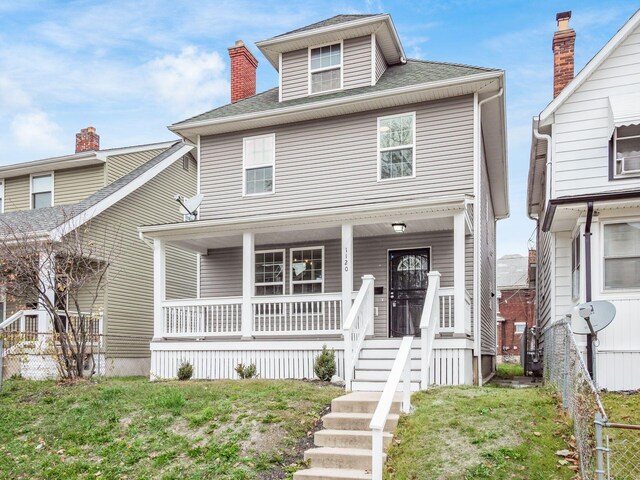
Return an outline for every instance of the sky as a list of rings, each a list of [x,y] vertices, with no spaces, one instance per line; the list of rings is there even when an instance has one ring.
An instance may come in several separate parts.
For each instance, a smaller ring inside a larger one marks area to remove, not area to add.
[[[572,10],[571,26],[576,30],[576,74],[640,6],[634,1],[618,0],[545,1],[473,0],[370,1],[356,2],[327,0],[298,2],[225,0],[144,1],[78,1],[0,0],[0,165],[73,153],[76,133],[85,126],[96,126],[102,149],[176,139],[166,126],[229,102],[229,63],[227,49],[238,39],[244,40],[258,59],[258,92],[277,86],[277,73],[252,43],[342,13],[391,13],[408,57],[498,68],[506,70],[509,171],[510,218],[498,222],[498,256],[511,253],[525,254],[535,226],[526,216],[526,192],[532,117],[540,113],[551,99],[553,58],[551,48],[556,12]]]

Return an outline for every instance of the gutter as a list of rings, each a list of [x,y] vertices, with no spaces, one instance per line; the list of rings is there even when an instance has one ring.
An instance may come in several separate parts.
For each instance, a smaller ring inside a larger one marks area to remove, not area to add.
[[[592,265],[591,254],[591,240],[592,234],[591,230],[593,214],[593,201],[587,201],[587,213],[584,236],[585,238],[585,278],[586,282],[585,295],[586,302],[591,302],[592,298],[592,282],[591,269]],[[591,333],[587,335],[587,367],[590,377],[593,378],[593,367],[594,363],[593,352],[593,336]]]
[[[547,134],[541,134],[539,131],[539,118],[537,124],[533,129],[533,134],[536,139],[541,140],[545,140],[547,143],[546,166],[545,175],[545,200],[549,203],[552,197],[551,188],[552,145],[552,137]],[[533,220],[538,220],[532,218],[530,212],[528,212],[529,218]],[[545,216],[545,224],[547,219]],[[534,166],[535,169],[535,163]]]

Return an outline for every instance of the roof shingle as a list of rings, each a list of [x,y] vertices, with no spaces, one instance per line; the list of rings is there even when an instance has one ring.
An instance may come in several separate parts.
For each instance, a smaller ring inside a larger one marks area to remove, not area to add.
[[[360,19],[365,18],[378,16],[383,14],[341,14],[300,28],[281,34],[277,35],[271,38],[277,38],[296,33],[313,30],[319,28],[335,25]]]

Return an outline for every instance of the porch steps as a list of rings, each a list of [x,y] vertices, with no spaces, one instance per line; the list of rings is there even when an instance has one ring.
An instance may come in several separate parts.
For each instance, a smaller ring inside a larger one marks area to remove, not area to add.
[[[372,445],[372,435],[369,425],[380,398],[381,393],[359,391],[332,400],[332,411],[322,418],[325,429],[316,432],[314,439],[316,447],[306,451],[304,457],[310,464],[310,468],[294,473],[294,480],[371,480]],[[401,397],[399,393],[394,399],[385,429],[383,440],[386,449],[390,445],[399,419]]]
[[[371,391],[382,392],[390,373],[402,340],[400,337],[390,339],[375,339],[365,340],[355,369],[352,385],[352,391]],[[413,341],[411,353],[411,391],[420,391],[420,377],[421,353],[419,339]],[[402,388],[401,383],[398,388]]]

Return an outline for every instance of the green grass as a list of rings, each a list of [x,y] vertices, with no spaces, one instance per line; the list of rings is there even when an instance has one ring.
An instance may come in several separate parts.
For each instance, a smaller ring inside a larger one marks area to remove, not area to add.
[[[534,480],[571,479],[576,473],[567,467],[559,465],[555,452],[566,448],[572,433],[571,427],[558,408],[556,399],[547,390],[538,388],[524,389],[498,388],[489,386],[484,388],[470,387],[441,387],[414,394],[412,403],[417,408],[414,414],[402,418],[397,431],[397,438],[389,453],[386,478],[408,480],[428,478],[439,479],[520,479]]]
[[[496,376],[500,378],[512,378],[518,376],[523,376],[524,372],[523,367],[519,364],[508,364],[505,363],[496,365]]]
[[[254,380],[201,382],[173,382],[151,383],[143,379],[130,378],[65,386],[53,383],[18,380],[6,381],[0,397],[0,478],[23,479],[41,478],[48,479],[98,478],[103,479],[252,479],[272,470],[293,470],[291,455],[300,439],[304,438],[331,399],[342,394],[342,389],[307,382]]]
[[[603,393],[601,396],[605,411],[610,422],[617,423],[624,423],[640,425],[640,392],[632,394],[610,393]]]

